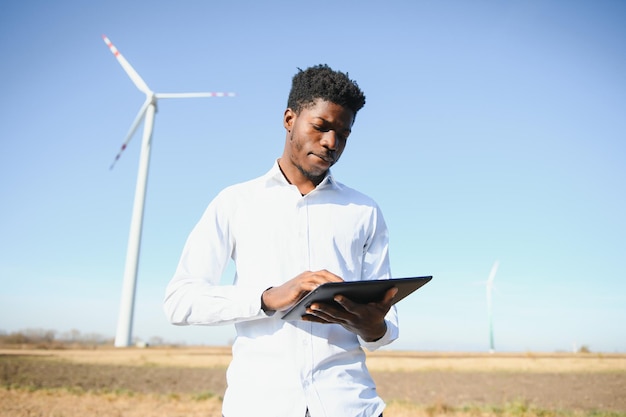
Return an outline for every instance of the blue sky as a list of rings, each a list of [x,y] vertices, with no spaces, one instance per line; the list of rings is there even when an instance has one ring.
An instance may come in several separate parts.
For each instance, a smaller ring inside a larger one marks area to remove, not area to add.
[[[393,348],[418,350],[483,351],[489,347],[484,283],[495,260],[500,261],[493,301],[496,351],[558,351],[586,345],[593,351],[626,352],[626,280],[626,3],[618,1],[321,1],[314,3],[278,1],[90,2],[8,1],[0,5],[0,70],[3,80],[0,112],[0,331],[9,332],[32,328],[114,335],[117,323],[126,250],[139,155],[140,135],[136,135],[112,172],[108,169],[144,99],[101,40],[105,33],[155,92],[235,91],[237,98],[160,100],[155,124],[135,309],[134,336],[146,340],[154,336],[191,344],[226,344],[234,335],[231,327],[175,327],[168,324],[160,307],[165,287],[173,273],[187,235],[211,199],[225,186],[264,174],[283,150],[284,133],[281,122],[291,78],[298,69],[321,63],[349,73],[364,90],[368,103],[358,115],[347,149],[333,170],[337,179],[374,197],[382,208],[390,230],[393,275],[434,275],[433,282],[400,303],[401,337]]]

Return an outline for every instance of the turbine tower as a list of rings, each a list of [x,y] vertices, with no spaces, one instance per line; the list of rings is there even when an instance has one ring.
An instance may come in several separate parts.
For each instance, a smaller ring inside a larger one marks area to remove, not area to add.
[[[490,347],[489,352],[494,354],[495,350],[494,341],[493,326],[492,303],[492,295],[493,283],[499,264],[500,263],[496,260],[493,265],[490,272],[486,285],[487,309],[488,314],[489,330],[489,335]]]
[[[115,341],[115,347],[127,347],[131,345],[132,339],[132,327],[139,255],[141,238],[147,180],[150,158],[151,140],[157,103],[158,99],[179,98],[224,97],[233,97],[234,93],[211,92],[191,93],[156,93],[151,90],[140,76],[104,34],[102,38],[126,73],[138,89],[145,94],[146,98],[131,126],[123,143],[110,168],[112,169],[132,138],[140,123],[144,121],[144,127],[131,223],[127,251],[119,318]]]

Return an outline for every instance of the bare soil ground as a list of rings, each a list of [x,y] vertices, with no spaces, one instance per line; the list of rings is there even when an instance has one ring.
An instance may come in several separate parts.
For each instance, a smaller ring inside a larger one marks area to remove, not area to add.
[[[220,416],[220,398],[225,388],[225,370],[231,356],[228,348],[136,349],[59,350],[55,351],[29,350],[0,350],[0,417],[35,416],[47,417],[78,416]],[[414,406],[428,415],[443,415],[450,408],[461,409],[465,406],[491,408],[513,403],[544,410],[561,410],[584,413],[607,412],[611,415],[626,415],[626,355],[550,355],[530,354],[508,355],[452,354],[401,352],[374,352],[368,355],[368,363],[381,395],[390,404],[385,417],[420,415],[410,409]]]

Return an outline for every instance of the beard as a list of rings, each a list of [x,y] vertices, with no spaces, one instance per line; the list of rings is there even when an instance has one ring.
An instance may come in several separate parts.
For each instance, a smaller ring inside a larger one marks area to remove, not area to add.
[[[305,149],[303,145],[303,141],[301,141],[299,136],[292,134],[290,140],[292,148],[292,152],[290,159],[291,164],[307,179],[317,186],[325,177],[327,175],[328,169],[324,169],[322,170],[313,166],[307,169],[304,165],[306,164],[306,159],[310,157],[309,153]]]
[[[306,178],[316,185],[318,185],[325,177],[328,171],[328,170],[323,171],[322,173],[312,172],[305,169],[300,164],[294,163],[294,164],[301,174]]]

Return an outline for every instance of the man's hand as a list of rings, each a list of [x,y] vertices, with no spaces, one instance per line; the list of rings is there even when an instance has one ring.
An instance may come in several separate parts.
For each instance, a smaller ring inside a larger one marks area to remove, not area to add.
[[[262,295],[262,305],[264,311],[281,311],[286,310],[291,307],[309,292],[317,288],[318,286],[327,282],[343,282],[342,278],[326,270],[313,272],[307,271],[277,287],[272,287],[266,290]]]
[[[313,303],[307,310],[307,315],[303,317],[304,320],[322,323],[335,323],[340,324],[348,330],[358,335],[367,342],[375,341],[383,337],[387,331],[387,327],[384,319],[393,304],[393,299],[399,290],[394,287],[387,291],[382,301],[365,304],[355,303],[341,295],[335,296],[334,300],[340,306],[333,306],[329,304],[319,303]]]

